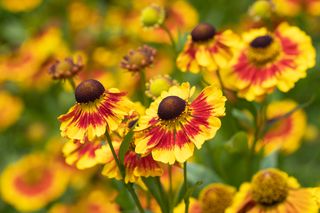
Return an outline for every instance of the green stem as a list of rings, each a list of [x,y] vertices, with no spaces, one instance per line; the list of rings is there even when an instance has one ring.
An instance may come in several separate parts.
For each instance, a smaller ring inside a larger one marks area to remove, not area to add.
[[[189,197],[187,193],[188,191],[187,173],[187,162],[185,162],[184,165],[184,188],[185,194],[184,198],[185,206],[185,213],[188,213],[189,209]]]
[[[248,160],[249,160],[248,165],[248,179],[250,179],[255,170],[254,167],[254,160],[256,149],[257,142],[261,139],[263,132],[264,127],[266,122],[266,107],[264,103],[264,101],[261,106],[257,109],[257,112],[255,126],[255,130],[253,138],[253,142],[251,147]]]
[[[132,183],[125,183],[125,171],[124,167],[120,162],[114,149],[111,138],[108,132],[106,132],[106,136],[108,144],[110,148],[115,161],[122,177],[123,182],[125,186],[131,195],[140,213],[144,213],[145,212],[141,204],[133,187]]]
[[[225,90],[225,86],[224,86],[220,72],[220,71],[218,68],[216,72],[217,73],[217,77],[219,81],[222,91],[224,91]]]
[[[176,46],[175,41],[171,32],[167,27],[166,25],[162,25],[161,28],[166,32],[169,37],[172,47],[175,53],[177,53],[177,49]]]
[[[166,208],[165,207],[164,201],[159,189],[155,180],[155,178],[150,177],[148,178],[142,177],[142,180],[148,189],[149,193],[152,195],[159,205],[160,209],[161,207],[161,212],[166,213],[168,212]],[[153,185],[154,184],[156,185]]]
[[[160,195],[165,206],[163,207],[167,210],[164,212],[168,212],[169,206],[169,204],[166,193],[164,191],[162,185],[160,181],[160,177],[156,177],[155,180],[156,178],[156,184],[158,188]]]
[[[127,184],[125,183],[126,188],[127,188],[135,202],[138,209],[140,213],[144,213],[145,212],[139,200],[135,191],[133,187],[133,184],[131,183]]]
[[[172,167],[170,164],[168,169],[169,183],[169,212],[172,213],[173,211],[173,202],[174,198],[173,196],[172,181]]]
[[[76,87],[75,83],[73,79],[74,78],[67,78],[67,79],[73,90],[74,92],[76,88]]]

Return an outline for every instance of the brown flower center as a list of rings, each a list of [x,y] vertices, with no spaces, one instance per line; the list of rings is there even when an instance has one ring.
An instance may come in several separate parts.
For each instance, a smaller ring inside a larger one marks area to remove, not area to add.
[[[252,196],[254,201],[263,205],[273,205],[281,202],[285,200],[288,194],[288,186],[286,177],[282,175],[279,171],[273,170],[267,170],[265,171],[259,172],[258,174],[254,176],[252,183]]]
[[[186,103],[184,100],[177,96],[168,96],[161,101],[158,108],[158,115],[160,119],[165,120],[170,120],[176,118],[182,114],[186,107]]]
[[[207,41],[214,37],[214,36],[216,32],[215,28],[210,24],[206,23],[201,23],[198,25],[192,30],[191,35],[193,41],[196,42],[202,42]]]
[[[269,35],[263,35],[265,36],[260,36],[251,41],[250,46],[254,48],[265,48],[269,46],[273,42],[273,38]]]
[[[82,82],[78,85],[75,91],[75,97],[77,102],[80,103],[87,103],[95,101],[95,100],[100,98],[103,93],[104,93],[105,89],[102,84],[98,81],[93,79],[89,79]]]

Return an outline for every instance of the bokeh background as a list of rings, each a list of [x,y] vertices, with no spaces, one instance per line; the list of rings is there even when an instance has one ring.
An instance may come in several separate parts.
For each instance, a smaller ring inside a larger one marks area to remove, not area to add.
[[[123,56],[131,49],[143,44],[148,44],[158,49],[158,56],[154,67],[146,72],[148,78],[160,74],[170,74],[176,69],[173,58],[173,54],[169,47],[169,41],[166,35],[142,31],[139,15],[142,8],[154,2],[146,0],[90,0],[84,1],[46,0],[1,0],[0,11],[0,157],[0,171],[26,154],[50,149],[50,143],[55,140],[59,141],[59,124],[57,117],[68,110],[75,100],[70,86],[65,82],[53,81],[48,73],[48,66],[55,60],[70,56],[81,56],[85,64],[85,69],[75,81],[79,82],[87,77],[100,79],[107,87],[118,87],[123,90],[128,91],[133,100],[139,100],[134,91],[137,81],[137,77],[120,68],[119,64]],[[314,186],[320,183],[320,147],[319,138],[320,112],[320,88],[319,55],[318,53],[316,66],[308,72],[307,77],[299,81],[291,91],[285,94],[276,91],[271,98],[278,99],[290,98],[301,104],[311,102],[304,109],[307,114],[308,124],[301,147],[293,154],[283,157],[278,152],[263,160],[262,167],[278,167],[294,176],[305,186]],[[202,150],[196,152],[195,160],[203,166],[192,169],[190,177],[195,182],[200,177],[204,177],[204,184],[218,180],[238,187],[247,178],[243,171],[246,166],[246,161],[241,159],[246,153],[246,148],[234,151],[230,139],[234,135],[243,129],[236,116],[225,116],[221,130],[211,144],[207,142]],[[180,25],[178,47],[182,48],[186,35],[198,22],[208,22],[220,29],[230,28],[239,33],[251,25],[248,15],[248,8],[255,1],[245,0],[200,0],[178,1],[158,1],[170,9],[176,17],[171,26]],[[302,12],[297,16],[286,18],[288,22],[295,24],[312,36],[314,46],[319,53],[320,30],[319,17]],[[54,203],[72,201],[80,192],[69,187],[63,195],[37,212],[47,212]],[[9,213],[18,211],[0,199],[0,212]],[[201,84],[199,77],[192,74],[186,74],[180,80],[188,80],[195,85]],[[243,106],[250,108],[252,104],[243,102]],[[230,115],[235,113],[227,110]],[[174,21],[180,20],[179,25]]]

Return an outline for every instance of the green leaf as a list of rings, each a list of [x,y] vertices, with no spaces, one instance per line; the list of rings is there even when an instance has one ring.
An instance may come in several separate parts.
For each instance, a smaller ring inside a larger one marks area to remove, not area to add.
[[[188,182],[192,183],[193,184],[199,183],[200,180],[204,185],[205,185],[209,184],[213,182],[221,182],[221,180],[216,173],[212,170],[202,165],[193,163],[188,163],[187,166],[187,174]]]
[[[167,197],[162,197],[165,195],[160,193],[162,192],[160,191],[159,187],[162,187],[158,185],[157,186],[156,179],[158,177],[151,177],[145,178],[147,177],[142,177],[142,180],[143,182],[147,187],[152,196],[153,196],[159,205],[162,210],[162,212],[167,212],[168,210],[168,204],[166,198]],[[160,181],[159,178],[158,181]],[[162,184],[159,182],[158,182],[158,183]]]
[[[246,114],[244,111],[234,108],[231,112],[234,118],[235,117],[237,119],[241,126],[245,128],[246,129],[254,129],[254,122],[253,115],[250,116],[250,114]]]
[[[133,137],[133,127],[125,136],[121,144],[119,151],[119,159],[121,164],[123,164],[125,155],[128,150]]]
[[[185,194],[185,198],[187,198],[191,197],[191,196],[197,188],[198,187],[202,185],[204,183],[201,181],[197,181],[195,184],[189,185],[186,193]]]
[[[239,132],[235,134],[230,140],[226,142],[225,146],[226,150],[230,152],[231,153],[243,153],[248,151],[249,150],[248,143],[248,138],[247,133],[243,132]]]
[[[132,212],[136,207],[134,202],[130,194],[123,184],[119,181],[114,181],[115,184],[118,191],[119,192],[117,198],[116,196],[116,201],[121,207],[124,213],[125,212]]]

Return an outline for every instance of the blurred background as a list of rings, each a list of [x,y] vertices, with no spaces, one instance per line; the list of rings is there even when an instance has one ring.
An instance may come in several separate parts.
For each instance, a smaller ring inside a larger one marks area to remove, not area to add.
[[[0,0],[0,146],[0,173],[11,163],[30,153],[40,153],[44,155],[61,156],[61,147],[65,141],[59,137],[59,124],[57,117],[68,110],[75,102],[71,86],[66,82],[52,79],[48,71],[50,66],[57,60],[62,60],[66,57],[73,57],[76,61],[80,56],[85,69],[75,79],[77,83],[88,78],[98,79],[107,87],[116,87],[128,92],[133,101],[139,100],[134,91],[137,86],[138,77],[119,67],[121,59],[131,49],[147,43],[158,51],[154,67],[147,71],[147,78],[162,74],[170,74],[176,69],[175,65],[174,54],[170,48],[170,41],[166,34],[157,29],[146,31],[142,28],[139,17],[142,9],[152,3],[163,5],[168,13],[167,25],[177,40],[178,47],[181,51],[187,35],[198,22],[207,22],[212,24],[218,29],[226,29],[230,28],[239,33],[253,25],[248,15],[248,8],[255,1],[245,0],[240,1],[228,0],[176,0],[172,1],[168,0],[88,0],[76,1],[54,0]],[[315,68],[309,70],[306,78],[299,81],[289,93],[274,92],[272,99],[292,99],[301,104],[311,101],[304,109],[307,115],[308,122],[301,147],[291,155],[273,154],[264,159],[262,167],[278,167],[294,176],[305,186],[314,186],[320,183],[320,154],[319,129],[320,119],[319,54]],[[201,177],[205,177],[204,183],[216,181],[238,186],[247,179],[243,172],[247,162],[241,160],[246,151],[238,147],[234,148],[234,140],[241,145],[242,136],[238,132],[244,129],[237,116],[226,116],[223,120],[222,128],[213,142],[206,143],[203,149],[197,151],[194,161],[203,165],[191,169],[190,178],[195,182]],[[75,180],[44,207],[33,212],[46,212],[58,203],[72,203],[88,191],[86,184],[92,183],[98,178],[92,170],[85,172],[71,172],[73,176],[78,176],[82,180]],[[285,16],[282,18],[299,27],[312,36],[314,46],[319,53],[320,29],[319,16],[302,9],[298,14]],[[0,199],[0,212],[8,213],[20,211]],[[201,78],[192,74],[186,74],[180,80],[188,80],[194,85],[201,85]],[[250,108],[253,104],[243,101],[243,106]],[[237,133],[236,139],[232,138]]]

